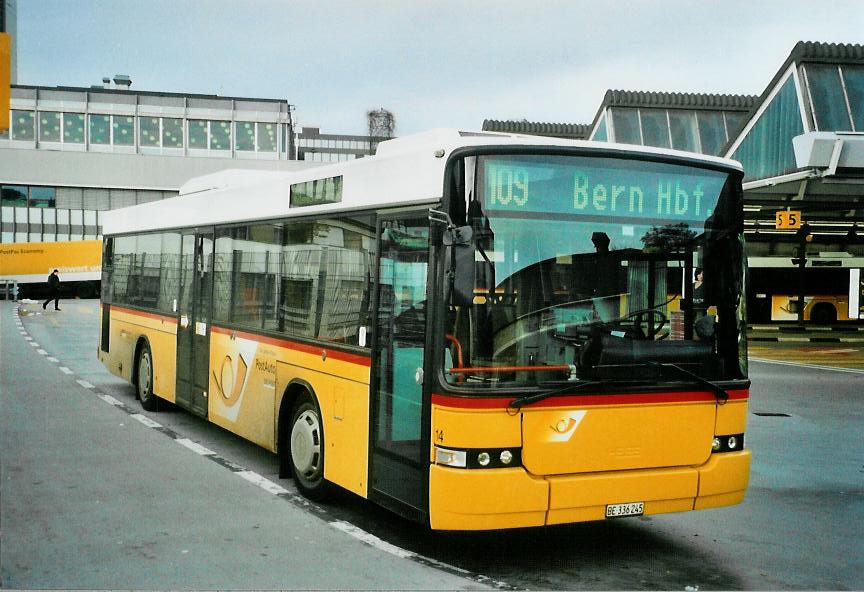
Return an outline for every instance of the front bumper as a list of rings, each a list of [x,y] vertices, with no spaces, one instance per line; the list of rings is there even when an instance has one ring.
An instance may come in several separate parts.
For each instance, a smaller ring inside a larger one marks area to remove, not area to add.
[[[430,521],[432,529],[449,530],[486,530],[549,525],[605,519],[606,504],[644,502],[644,515],[686,511],[731,505],[743,501],[749,480],[751,452],[746,450],[712,455],[708,462],[701,466],[623,471],[540,477],[531,475],[523,468],[479,470],[456,469],[437,465],[430,467]]]

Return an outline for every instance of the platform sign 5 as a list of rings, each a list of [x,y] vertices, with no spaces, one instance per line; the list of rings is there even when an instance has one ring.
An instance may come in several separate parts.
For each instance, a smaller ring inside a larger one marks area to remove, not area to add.
[[[786,211],[779,211],[776,213],[775,226],[776,229],[797,229],[801,227],[802,221],[801,211],[784,210]]]

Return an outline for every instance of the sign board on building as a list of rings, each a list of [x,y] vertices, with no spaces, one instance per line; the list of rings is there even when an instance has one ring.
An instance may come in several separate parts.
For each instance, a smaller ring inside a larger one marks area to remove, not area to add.
[[[0,33],[0,133],[9,129],[10,117],[10,95],[11,73],[11,36],[7,33]]]
[[[778,211],[776,214],[775,225],[776,229],[797,229],[801,227],[802,220],[801,217],[801,211],[784,210],[786,211]]]

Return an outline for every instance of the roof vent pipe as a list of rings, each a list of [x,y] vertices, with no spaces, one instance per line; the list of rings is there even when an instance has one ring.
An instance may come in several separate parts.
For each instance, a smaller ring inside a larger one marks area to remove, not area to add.
[[[102,88],[106,89],[110,89],[111,87],[111,79],[108,77],[103,77],[102,80]]]

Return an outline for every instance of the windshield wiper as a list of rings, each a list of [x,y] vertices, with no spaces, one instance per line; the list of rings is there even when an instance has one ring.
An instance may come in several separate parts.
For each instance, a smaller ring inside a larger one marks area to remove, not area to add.
[[[673,363],[660,363],[652,362],[650,363],[632,365],[649,368],[656,367],[662,376],[662,369],[670,369],[700,385],[707,387],[714,395],[718,404],[725,404],[729,398],[729,393],[718,385]],[[517,409],[547,399],[553,396],[578,390],[585,387],[604,384],[610,382],[606,380],[598,381],[594,380],[572,383],[563,388],[521,397],[511,401],[507,407]]]
[[[589,386],[603,384],[599,381],[584,381],[582,382],[572,383],[563,388],[518,398],[510,402],[508,407],[518,409],[524,406],[532,404],[546,399],[556,395],[580,389]]]
[[[717,403],[721,405],[726,403],[729,398],[729,393],[715,383],[708,380],[677,365],[672,363],[657,363],[658,368],[663,369],[673,369],[681,375],[689,378],[698,384],[708,387],[715,396]]]

